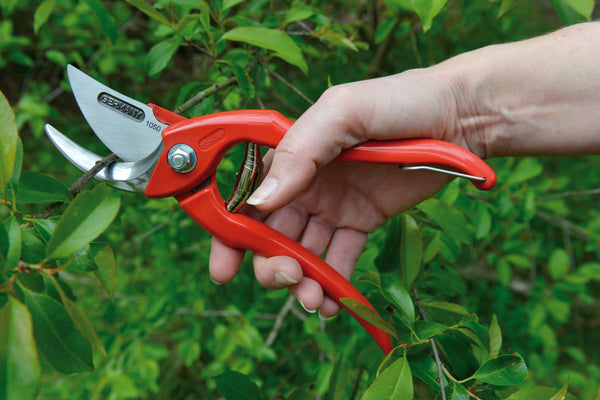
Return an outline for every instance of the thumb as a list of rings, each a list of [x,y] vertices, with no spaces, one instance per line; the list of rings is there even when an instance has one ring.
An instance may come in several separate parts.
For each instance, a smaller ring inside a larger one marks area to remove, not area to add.
[[[262,211],[270,212],[279,209],[292,201],[310,185],[319,167],[325,165],[334,159],[345,149],[364,141],[357,115],[345,99],[349,96],[339,93],[347,89],[340,90],[335,87],[327,90],[316,103],[305,112],[292,126],[276,148],[269,171],[262,183],[246,202],[255,206]],[[339,106],[341,102],[345,103],[343,107]]]

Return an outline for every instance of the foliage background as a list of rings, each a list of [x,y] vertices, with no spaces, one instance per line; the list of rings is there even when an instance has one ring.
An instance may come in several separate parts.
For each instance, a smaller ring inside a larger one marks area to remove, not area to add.
[[[131,97],[174,110],[199,91],[230,79],[232,84],[184,112],[186,116],[243,108],[273,108],[295,119],[330,85],[424,67],[480,46],[528,38],[592,16],[593,3],[586,1],[519,2],[486,0],[353,2],[343,1],[281,2],[196,1],[112,2],[59,0],[31,1],[3,0],[0,27],[1,89],[12,106],[23,147],[22,187],[30,171],[43,172],[68,186],[80,176],[43,136],[43,124],[49,122],[92,151],[107,155],[81,116],[66,82],[65,67],[69,62]],[[42,379],[38,399],[214,398],[226,395],[227,379],[257,384],[265,398],[360,398],[374,378],[377,365],[384,359],[346,313],[325,323],[315,315],[306,315],[283,291],[269,292],[256,283],[248,262],[230,285],[216,286],[208,278],[209,236],[181,211],[173,199],[149,200],[137,194],[111,193],[120,197],[121,208],[114,222],[92,246],[109,245],[116,259],[116,281],[102,285],[92,272],[98,268],[77,259],[58,273],[32,273],[46,280],[38,289],[47,294],[53,284],[45,277],[54,276],[72,289],[72,297],[92,322],[108,356],[94,349],[94,372],[62,374],[41,356]],[[466,182],[454,181],[434,200],[407,212],[373,234],[357,269],[355,285],[385,309],[375,287],[359,276],[412,271],[418,273],[414,285],[407,284],[411,308],[437,301],[460,305],[476,322],[469,329],[478,337],[501,328],[503,354],[520,353],[528,365],[528,378],[520,387],[547,386],[555,388],[549,398],[568,382],[569,393],[584,400],[600,399],[599,292],[598,233],[600,226],[597,199],[599,161],[593,157],[551,159],[492,159],[500,183],[492,193],[478,193]],[[434,332],[446,364],[458,378],[466,378],[494,346],[467,344],[455,329]],[[25,237],[41,235],[13,212],[34,216],[49,203],[44,199],[13,205],[6,197],[0,211],[4,232],[17,220],[23,235],[22,258],[34,251]],[[257,26],[285,31],[301,52],[252,46],[234,34],[239,26]],[[21,286],[33,291],[40,282],[7,263],[7,249],[3,250],[0,287],[10,293],[8,282],[17,275]],[[242,153],[235,148],[221,167],[222,188],[230,187]],[[415,398],[434,398],[436,393],[417,373],[411,358]],[[481,398],[507,398],[516,388],[488,388]],[[426,315],[447,327],[456,323],[431,307]],[[430,345],[415,346],[416,355],[431,353]],[[0,306],[7,307],[8,294],[0,292]],[[464,398],[458,392],[447,398]],[[219,40],[228,31],[229,40]],[[442,218],[434,210],[445,210]]]

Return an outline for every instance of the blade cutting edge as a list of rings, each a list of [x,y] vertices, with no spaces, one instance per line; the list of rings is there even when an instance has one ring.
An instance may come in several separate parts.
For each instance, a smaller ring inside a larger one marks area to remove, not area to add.
[[[161,133],[168,125],[162,123],[155,117],[153,109],[147,105],[124,95],[97,81],[73,66],[68,64],[67,69],[69,79],[74,96],[79,107],[86,120],[98,138],[115,154],[125,161],[136,161],[144,159],[153,153],[162,143]]]

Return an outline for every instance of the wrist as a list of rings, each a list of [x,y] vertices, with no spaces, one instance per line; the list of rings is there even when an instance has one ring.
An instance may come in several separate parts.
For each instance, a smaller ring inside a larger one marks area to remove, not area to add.
[[[520,42],[490,46],[455,57],[439,66],[452,71],[457,108],[457,127],[470,147],[486,157],[528,155],[568,155],[600,153],[600,120],[597,116],[600,109],[600,23],[588,23],[569,27],[547,35]]]

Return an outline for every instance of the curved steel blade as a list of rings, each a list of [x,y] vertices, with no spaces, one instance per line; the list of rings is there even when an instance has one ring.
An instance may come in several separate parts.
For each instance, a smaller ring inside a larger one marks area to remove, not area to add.
[[[95,179],[108,182],[111,186],[124,190],[135,192],[143,192],[156,164],[156,162],[162,150],[162,144],[159,148],[147,158],[134,162],[116,162],[109,165],[98,172],[94,177]],[[89,171],[102,157],[80,146],[68,138],[59,131],[47,123],[44,128],[47,135],[58,150],[75,166],[83,172]]]
[[[107,147],[124,161],[136,161],[144,159],[155,152],[162,142],[161,132],[168,126],[157,120],[151,107],[128,97],[95,80],[72,65],[68,65],[67,70],[69,79],[75,99],[83,115],[94,132]]]

